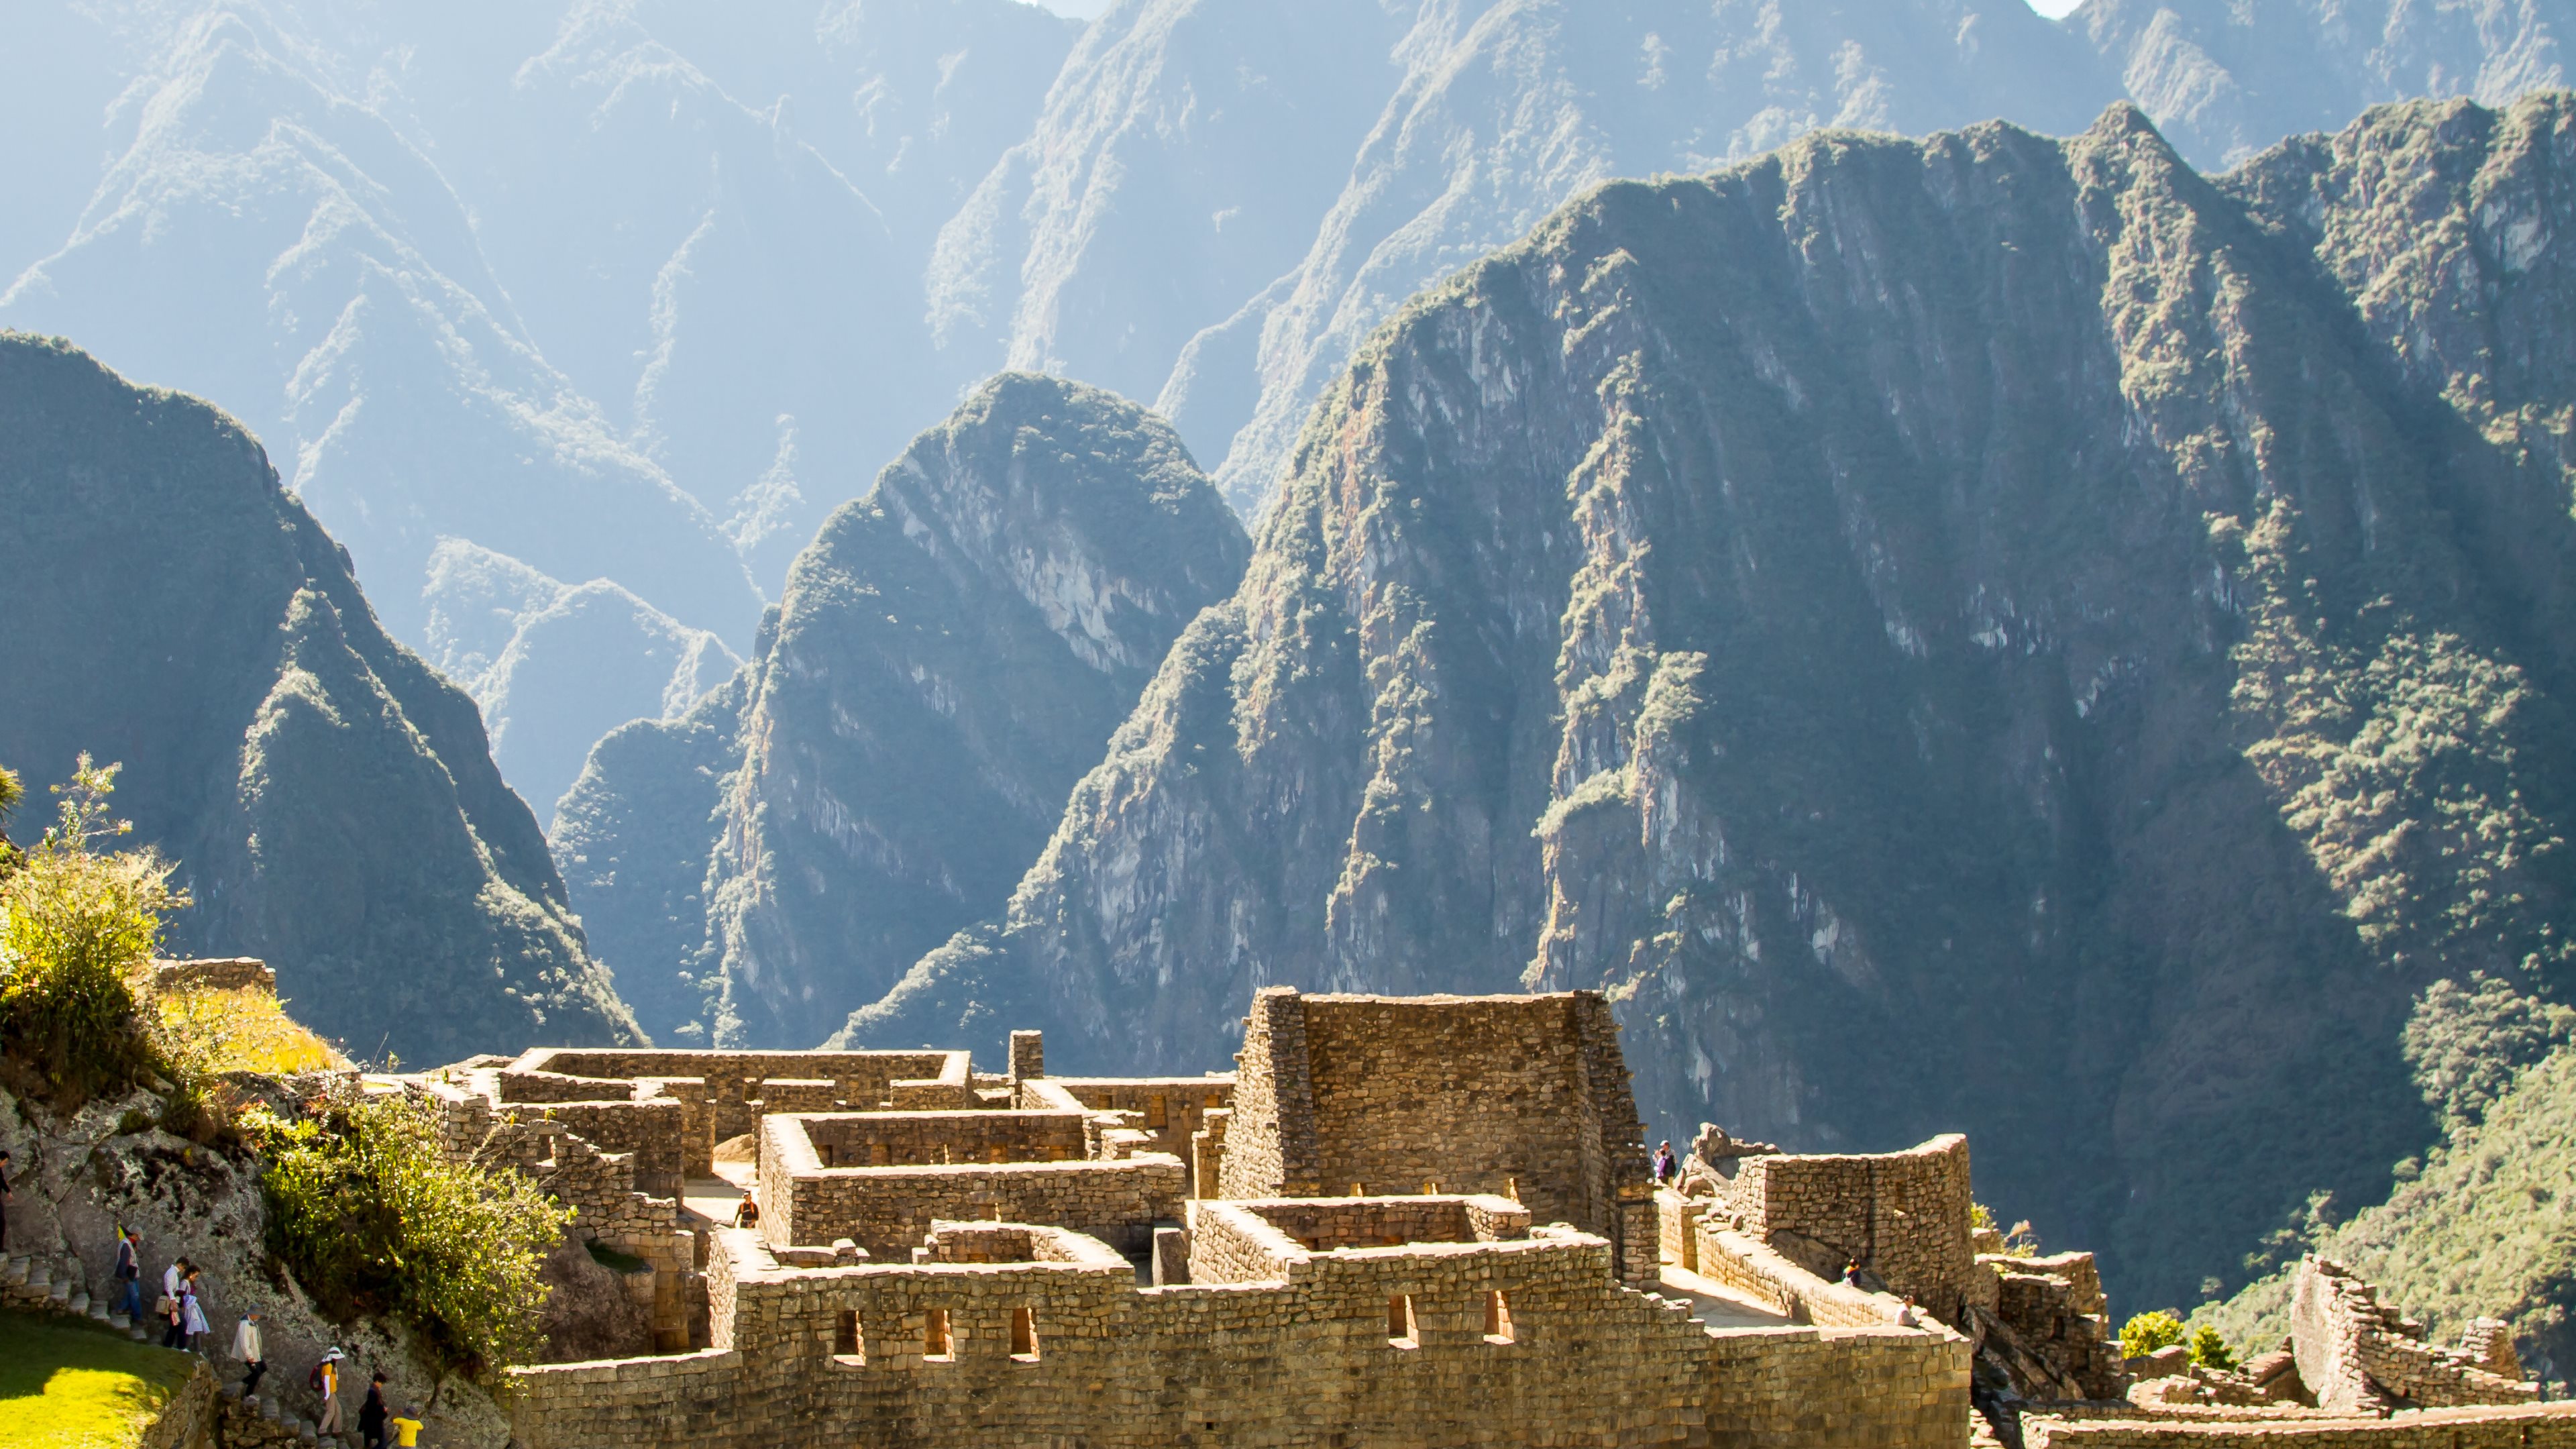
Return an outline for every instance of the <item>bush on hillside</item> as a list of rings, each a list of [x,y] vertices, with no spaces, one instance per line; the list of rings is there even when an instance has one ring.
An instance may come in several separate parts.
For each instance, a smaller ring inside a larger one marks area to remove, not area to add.
[[[0,1044],[14,1085],[69,1107],[150,1078],[159,1065],[156,1047],[140,1016],[132,978],[153,959],[164,914],[190,904],[170,883],[171,867],[152,850],[114,852],[100,847],[132,827],[110,818],[107,802],[118,766],[99,767],[84,753],[69,784],[54,789],[62,798],[58,820],[0,882]]]
[[[255,1106],[240,1118],[268,1161],[260,1180],[268,1212],[268,1247],[327,1314],[345,1323],[363,1316],[388,1316],[411,1328],[422,1354],[441,1371],[479,1377],[531,1357],[540,1345],[539,1325],[548,1290],[538,1277],[543,1258],[572,1217],[516,1172],[450,1162],[439,1150],[432,1113],[424,1104],[400,1095],[370,1096],[350,1086],[319,1097],[294,1121]]]
[[[2160,1349],[2182,1343],[2185,1336],[2183,1325],[2178,1315],[2165,1309],[2135,1314],[2123,1327],[2120,1334],[2120,1347],[2125,1358],[2139,1358]]]
[[[2193,1331],[2189,1340],[2189,1354],[2194,1365],[2218,1371],[2228,1371],[2237,1367],[2237,1358],[2218,1329],[2204,1323]]]

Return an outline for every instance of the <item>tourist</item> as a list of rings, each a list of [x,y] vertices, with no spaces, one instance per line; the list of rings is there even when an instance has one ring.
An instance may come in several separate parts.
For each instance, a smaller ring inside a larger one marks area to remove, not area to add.
[[[757,1202],[753,1197],[747,1195],[739,1202],[734,1224],[738,1228],[748,1228],[757,1227],[759,1220],[759,1210]]]
[[[255,1396],[259,1382],[266,1370],[263,1333],[260,1327],[261,1314],[255,1308],[242,1314],[231,1348],[231,1356],[245,1365],[247,1371],[242,1390],[242,1397],[246,1402]]]
[[[164,1305],[157,1310],[165,1316],[170,1310],[169,1305],[174,1305],[179,1293],[182,1279],[191,1265],[183,1258],[178,1258],[166,1267],[162,1279]]]
[[[185,1347],[185,1325],[184,1298],[186,1290],[184,1282],[173,1282],[172,1290],[161,1299],[159,1307],[163,1329],[160,1346],[166,1349],[178,1350]],[[175,1272],[165,1276],[176,1279]]]
[[[359,1416],[359,1427],[364,1449],[383,1449],[388,1412],[383,1394],[386,1376],[382,1371],[373,1373],[368,1391]]]
[[[1654,1182],[1659,1186],[1668,1185],[1676,1174],[1677,1162],[1669,1140],[1660,1143],[1653,1157],[1652,1173]]]
[[[407,1409],[390,1420],[389,1424],[395,1435],[395,1444],[401,1449],[418,1449],[418,1436],[423,1426],[422,1420],[412,1416],[417,1410]]]
[[[322,1409],[316,1424],[317,1435],[333,1435],[342,1431],[342,1415],[339,1394],[339,1366],[344,1356],[339,1348],[335,1346],[329,1349],[308,1378],[308,1385],[322,1395]]]
[[[130,1231],[120,1225],[117,1230],[119,1239],[113,1275],[119,1286],[118,1312],[124,1314],[130,1324],[138,1324],[143,1316],[140,1291],[142,1241],[139,1234]]]
[[[1848,1259],[1840,1281],[1857,1289],[1862,1288],[1860,1277],[1862,1270],[1856,1259]]]
[[[200,1271],[192,1267],[182,1287],[181,1299],[184,1347],[203,1356],[205,1352],[204,1337],[210,1333],[210,1327],[203,1310],[201,1298],[202,1290]]]

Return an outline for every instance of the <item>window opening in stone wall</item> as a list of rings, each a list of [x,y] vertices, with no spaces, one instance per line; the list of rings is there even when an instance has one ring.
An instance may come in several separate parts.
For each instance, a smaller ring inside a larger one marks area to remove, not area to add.
[[[1485,1293],[1484,1335],[1486,1342],[1494,1344],[1507,1344],[1514,1341],[1514,1332],[1506,1295],[1498,1289]]]
[[[1441,1191],[1441,1184],[1435,1180],[1425,1180],[1421,1188],[1421,1195],[1430,1196],[1438,1196]]]
[[[1010,1357],[1016,1362],[1038,1362],[1039,1355],[1035,1331],[1033,1310],[1029,1306],[1021,1305],[1013,1308]]]
[[[871,1166],[886,1166],[892,1163],[891,1145],[883,1142],[870,1143],[869,1153]]]
[[[1168,1125],[1168,1105],[1166,1096],[1158,1094],[1149,1098],[1145,1121],[1147,1127],[1159,1129]]]
[[[827,1169],[836,1167],[836,1149],[831,1143],[818,1144],[818,1150],[821,1166]]]
[[[843,1310],[837,1316],[833,1354],[836,1359],[848,1364],[863,1365],[865,1361],[863,1337],[858,1313],[853,1310]]]
[[[1388,1308],[1388,1338],[1391,1346],[1403,1349],[1413,1349],[1419,1346],[1418,1332],[1411,1296],[1407,1294],[1396,1294],[1390,1298]]]
[[[1363,1184],[1356,1182],[1350,1183],[1349,1196],[1356,1198],[1365,1196]]]
[[[954,1361],[955,1349],[948,1310],[942,1309],[931,1309],[926,1312],[925,1325],[924,1356],[926,1360],[941,1361]]]

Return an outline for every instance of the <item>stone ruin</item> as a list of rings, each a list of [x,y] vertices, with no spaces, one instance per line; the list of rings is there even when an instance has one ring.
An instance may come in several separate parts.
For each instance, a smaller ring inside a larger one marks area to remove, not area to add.
[[[2319,1408],[2342,1412],[2386,1413],[2396,1409],[2520,1404],[2538,1399],[2538,1384],[2526,1382],[2506,1325],[2494,1318],[2473,1319],[2457,1349],[2427,1343],[2425,1325],[2381,1302],[2378,1290],[2335,1261],[2311,1255],[2301,1261],[2294,1281],[2289,1348],[2301,1383]]]
[[[2209,1441],[2311,1439],[2315,1449],[2576,1449],[2576,1419],[2523,1382],[2503,1325],[2480,1319],[2459,1349],[2437,1347],[2338,1264],[2302,1264],[2291,1341],[2231,1374],[2190,1367],[2179,1348],[2123,1364],[2092,1255],[2019,1251],[1971,1223],[1969,1144],[1951,1134],[1893,1154],[1796,1154],[1704,1126],[1674,1188],[1654,1188],[1610,1010],[1600,995],[1389,998],[1268,990],[1255,995],[1236,1072],[1190,1077],[1052,1078],[1036,1032],[1013,1033],[1005,1072],[978,1072],[967,1052],[743,1052],[544,1048],[397,1080],[435,1105],[446,1152],[523,1172],[576,1211],[572,1233],[615,1262],[646,1334],[627,1356],[511,1370],[513,1428],[519,1449],[827,1444],[1664,1445],[1764,1449],[1964,1449],[1971,1440],[2040,1449],[2230,1449]],[[245,963],[210,963],[198,974],[255,985]]]
[[[1195,1077],[1049,1077],[1036,1033],[1014,1033],[1007,1072],[979,1072],[964,1052],[738,1053],[550,1049],[463,1064],[416,1084],[439,1102],[449,1151],[519,1164],[580,1209],[574,1228],[647,1263],[654,1353],[513,1370],[515,1429],[525,1449],[823,1443],[1145,1445],[1809,1444],[1959,1446],[1967,1431],[1970,1339],[1893,1297],[1827,1284],[1773,1254],[1770,1298],[1668,1284],[1642,1133],[1607,1004],[1597,993],[1400,999],[1267,990],[1255,995],[1236,1072]],[[709,1196],[726,1170],[748,1188],[759,1215],[740,1227]]]

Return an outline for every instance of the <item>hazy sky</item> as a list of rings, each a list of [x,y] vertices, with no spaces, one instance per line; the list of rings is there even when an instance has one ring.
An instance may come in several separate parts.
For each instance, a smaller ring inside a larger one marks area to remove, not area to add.
[[[1035,0],[1058,13],[1086,19],[1096,15],[1107,8],[1112,0]],[[2033,7],[2044,15],[2056,17],[2065,15],[2077,8],[2082,0],[2029,0]]]

